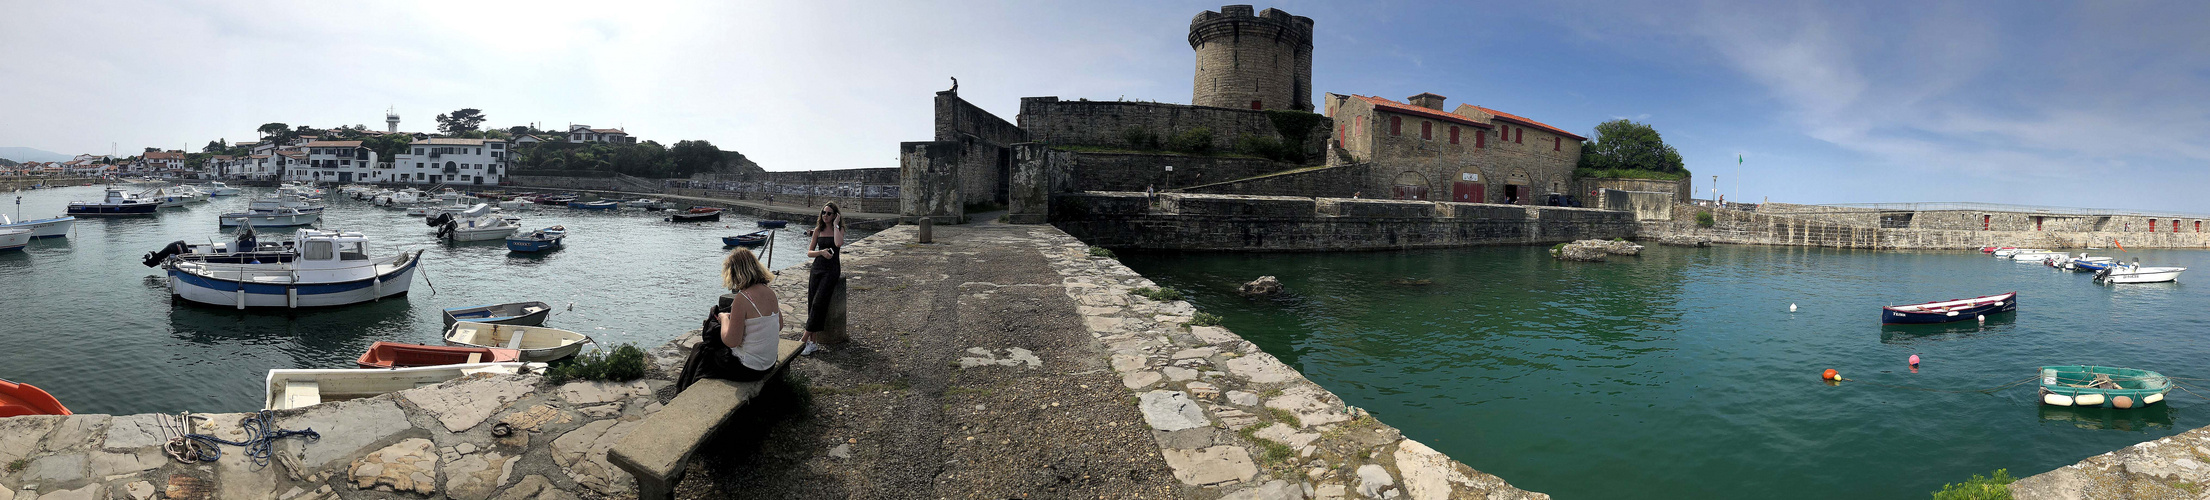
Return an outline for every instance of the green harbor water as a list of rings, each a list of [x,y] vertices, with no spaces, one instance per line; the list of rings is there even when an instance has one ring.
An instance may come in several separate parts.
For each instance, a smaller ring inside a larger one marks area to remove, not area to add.
[[[500,240],[450,244],[433,239],[421,218],[329,193],[321,228],[367,233],[373,257],[423,249],[423,263],[406,297],[333,308],[243,311],[173,301],[162,270],[142,266],[140,257],[178,239],[200,244],[229,236],[217,227],[218,214],[243,210],[250,199],[273,190],[247,188],[244,195],[162,210],[154,217],[79,219],[70,238],[35,240],[26,250],[0,252],[0,346],[0,379],[31,383],[51,392],[75,413],[234,412],[260,409],[266,370],[273,368],[347,368],[375,340],[441,345],[441,308],[536,300],[556,308],[545,325],[589,334],[606,347],[631,342],[649,350],[698,325],[720,290],[718,264],[725,250],[718,237],[755,231],[755,219],[731,215],[716,223],[672,224],[640,209],[601,211],[543,208],[516,211],[526,229],[562,224],[570,230],[565,249],[538,256],[508,253]],[[16,215],[15,196],[22,196],[21,214],[35,219],[60,215],[70,200],[99,200],[101,186],[1,193],[0,212]],[[803,229],[796,224],[778,234],[773,264],[778,269],[803,262]],[[263,239],[291,237],[292,229],[261,229]]]
[[[1988,394],[1967,392],[2031,378],[2041,365],[2092,364],[2143,368],[2198,381],[2207,376],[2210,288],[2191,283],[2210,270],[2210,251],[2095,251],[2147,263],[2196,268],[2177,283],[2099,286],[2088,275],[1995,259],[1971,251],[1883,252],[1778,247],[1652,248],[1642,255],[1598,264],[1556,262],[1539,247],[1497,247],[1399,252],[1278,254],[1126,253],[1120,260],[1162,285],[1185,290],[1199,310],[1223,315],[1224,325],[1405,434],[1517,486],[1567,499],[1634,498],[1923,498],[1943,485],[2004,467],[2020,478],[2133,444],[2210,424],[2210,410],[2200,398],[2175,390],[2168,403],[2134,411],[2041,407],[2030,385]],[[1877,320],[1880,306],[1977,296],[2018,290],[2020,310],[1979,323],[1884,328]],[[1248,300],[1236,295],[1238,285],[1264,275],[1278,276],[1288,293],[1280,299]],[[1830,386],[1818,378],[1829,367],[1856,381]],[[1912,353],[1925,359],[1915,374],[1905,364]]]

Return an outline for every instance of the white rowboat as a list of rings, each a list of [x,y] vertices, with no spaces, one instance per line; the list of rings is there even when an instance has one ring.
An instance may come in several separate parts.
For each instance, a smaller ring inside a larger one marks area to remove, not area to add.
[[[505,363],[479,363],[385,369],[272,369],[267,373],[264,409],[275,410],[301,408],[322,403],[366,398],[398,391],[434,385],[475,373],[509,374],[524,373],[543,370],[544,364],[509,362]]]
[[[503,325],[461,321],[456,323],[446,332],[445,344],[459,346],[516,349],[521,351],[521,360],[527,362],[543,362],[566,358],[577,353],[583,344],[592,341],[589,337],[572,331],[535,326]]]

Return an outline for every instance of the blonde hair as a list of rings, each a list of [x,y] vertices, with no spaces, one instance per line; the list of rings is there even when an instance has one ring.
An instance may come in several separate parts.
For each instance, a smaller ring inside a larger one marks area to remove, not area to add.
[[[722,277],[725,287],[733,291],[740,291],[752,286],[769,283],[774,277],[766,265],[759,260],[755,254],[746,248],[737,248],[727,254],[723,262]]]

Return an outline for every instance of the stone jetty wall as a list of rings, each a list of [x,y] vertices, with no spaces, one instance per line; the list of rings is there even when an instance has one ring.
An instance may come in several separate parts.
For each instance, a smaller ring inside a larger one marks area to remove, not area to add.
[[[1639,228],[1631,213],[1583,208],[1363,199],[1189,194],[1162,194],[1152,197],[1143,193],[1087,192],[1052,196],[1051,223],[1088,243],[1104,247],[1187,250],[1289,251],[1374,250],[1516,244],[1543,244],[1584,239],[1634,237]]]
[[[2114,498],[2203,498],[2204,484],[2210,484],[2210,426],[2146,442],[2087,458],[2078,463],[2021,479],[2009,485],[2012,497],[2021,500],[2060,500]]]
[[[2210,248],[2210,232],[2196,232],[2191,222],[2182,221],[2179,232],[2171,231],[2173,218],[2155,218],[2157,231],[2149,231],[2150,217],[2109,218],[2114,222],[2097,223],[2046,220],[2038,231],[2024,215],[2010,219],[1991,217],[1986,229],[1955,229],[1965,217],[1946,211],[1872,213],[1850,208],[1803,206],[1777,211],[1749,211],[1676,204],[1668,221],[1643,224],[1641,235],[1647,238],[1683,236],[1707,239],[1716,243],[1879,249],[1974,249],[1987,246],[2011,246],[2062,249],[2109,248],[2121,244],[2130,248]],[[1713,224],[1707,228],[1698,222],[1699,214],[1710,214]]]
[[[62,186],[78,186],[87,185],[98,182],[98,179],[81,177],[50,177],[37,176],[33,177],[0,177],[0,191],[10,191],[35,185]]]

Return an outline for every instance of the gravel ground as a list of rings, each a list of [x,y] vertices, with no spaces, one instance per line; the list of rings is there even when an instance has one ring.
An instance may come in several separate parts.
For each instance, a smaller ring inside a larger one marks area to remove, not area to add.
[[[704,450],[676,494],[681,498],[1159,498],[1198,494],[1174,480],[1139,412],[1061,286],[1060,279],[1033,245],[1022,244],[1030,227],[994,226],[938,226],[935,245],[871,241],[877,252],[853,252],[846,261],[852,343],[794,362],[785,379],[732,420]],[[802,304],[803,269],[792,269],[777,284],[786,304]]]

